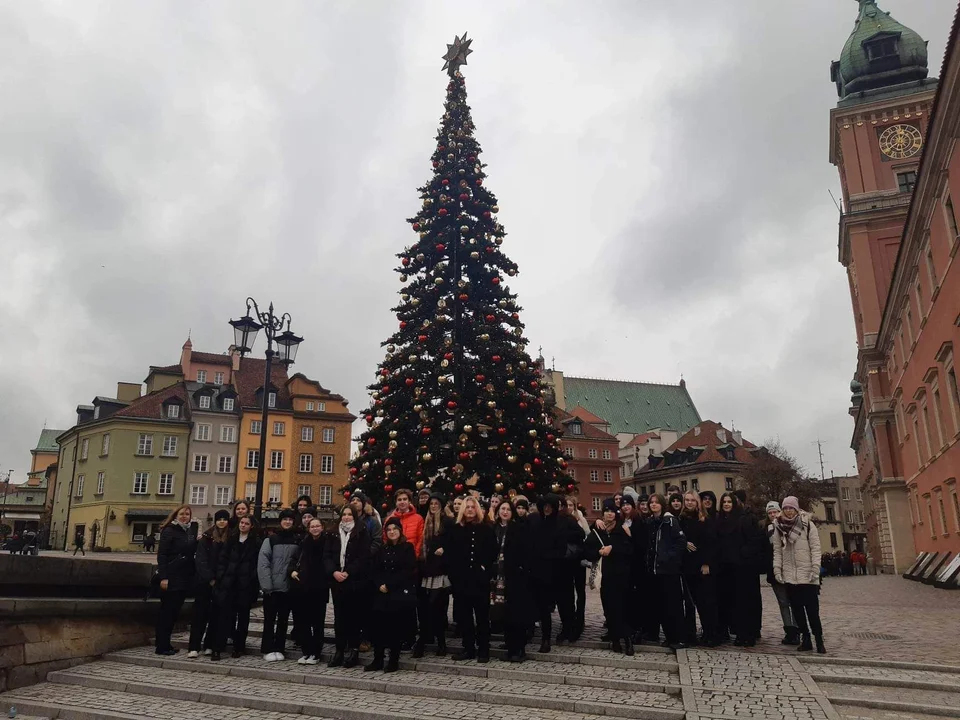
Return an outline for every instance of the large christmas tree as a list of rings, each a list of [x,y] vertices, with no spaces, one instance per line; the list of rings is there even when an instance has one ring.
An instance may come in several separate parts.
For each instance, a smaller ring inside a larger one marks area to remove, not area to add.
[[[497,219],[498,201],[488,188],[466,96],[465,81],[459,70],[471,51],[465,35],[448,46],[444,67],[450,77],[444,111],[432,160],[433,176],[419,191],[423,207],[409,222],[418,238],[400,254],[397,271],[404,286],[396,311],[399,328],[384,344],[388,353],[378,369],[370,407],[363,413],[368,427],[359,439],[360,451],[350,466],[351,482],[344,496],[360,488],[378,502],[400,487],[427,487],[447,495],[475,485],[483,495],[515,489],[528,495],[575,488],[566,473],[557,431],[551,426],[540,369],[528,356],[516,296],[504,285],[505,276],[515,277],[518,267],[500,250],[506,233]]]

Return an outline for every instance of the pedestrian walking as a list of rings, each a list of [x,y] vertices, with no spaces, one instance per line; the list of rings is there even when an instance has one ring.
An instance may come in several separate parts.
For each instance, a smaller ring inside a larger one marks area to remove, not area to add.
[[[801,511],[796,497],[790,496],[783,501],[781,514],[774,523],[773,547],[774,551],[774,572],[777,581],[786,585],[794,619],[801,632],[801,644],[796,648],[800,651],[812,651],[811,634],[815,637],[817,653],[825,654],[822,625],[819,612],[819,574],[818,560],[821,554],[821,545],[818,531],[809,514]]]
[[[159,582],[160,606],[155,633],[155,654],[170,656],[178,652],[171,644],[172,632],[188,593],[193,588],[195,569],[195,557],[198,535],[197,525],[192,520],[192,508],[188,505],[182,505],[174,510],[162,523],[157,556],[157,578]]]
[[[76,533],[74,540],[74,548],[73,556],[75,556],[78,551],[85,557],[84,543],[85,543],[84,535],[82,531]]]

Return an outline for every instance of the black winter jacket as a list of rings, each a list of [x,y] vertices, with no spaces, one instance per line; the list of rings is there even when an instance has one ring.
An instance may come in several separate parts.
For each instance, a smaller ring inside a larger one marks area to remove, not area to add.
[[[324,557],[325,547],[330,538],[329,534],[323,533],[316,539],[308,535],[300,542],[300,554],[292,570],[297,572],[299,578],[291,583],[292,590],[296,592],[305,592],[320,599],[320,602],[326,603],[331,577],[325,572]]]
[[[357,523],[348,538],[344,566],[340,566],[341,537],[339,526],[333,531],[326,541],[323,554],[324,562],[324,571],[328,575],[331,589],[335,596],[367,589],[369,584],[369,567],[371,556],[371,540],[363,524]],[[333,579],[333,573],[342,569],[348,574],[348,579],[341,583]]]
[[[648,549],[648,565],[650,572],[656,575],[679,575],[681,570],[683,555],[686,551],[686,539],[677,519],[669,511],[664,513],[658,518],[654,517],[650,518],[650,533]]]
[[[195,558],[195,580],[198,585],[209,585],[211,580],[215,580],[220,556],[225,546],[225,542],[213,542],[212,531],[208,530],[197,543]]]
[[[373,558],[371,575],[374,594],[374,611],[388,613],[411,611],[416,606],[416,559],[414,547],[409,541],[393,545],[385,542]],[[386,586],[387,593],[380,592],[380,586]]]
[[[447,574],[448,560],[446,553],[451,530],[455,524],[451,518],[441,516],[441,530],[439,534],[432,537],[428,541],[425,535],[424,544],[425,557],[419,563],[421,577],[427,578]],[[441,548],[445,551],[442,555],[438,556],[434,553]]]
[[[161,530],[157,554],[158,574],[159,579],[168,581],[167,591],[187,591],[193,589],[195,572],[195,556],[197,545],[197,526],[193,522],[186,531],[179,523],[172,522]]]
[[[484,522],[463,525],[455,524],[451,530],[445,554],[449,554],[447,565],[454,593],[474,597],[490,592],[490,580],[494,572],[497,555],[497,546],[493,528]]]
[[[684,575],[700,575],[702,566],[708,565],[712,574],[716,570],[715,565],[717,561],[717,537],[715,521],[708,519],[701,521],[697,515],[682,513],[679,520],[681,528],[686,536],[686,542],[691,543],[696,547],[696,551],[685,550],[681,568]]]
[[[257,572],[257,564],[261,541],[256,533],[250,532],[245,541],[241,543],[239,531],[232,531],[225,546],[219,554],[216,575],[216,590],[221,601],[229,601],[244,604],[251,603],[255,600],[259,590],[259,582]]]
[[[600,561],[602,574],[604,579],[614,579],[618,581],[628,581],[632,572],[634,547],[632,536],[627,533],[618,521],[611,531],[603,529],[592,528],[586,540],[586,558],[591,561]],[[611,546],[613,551],[606,557],[600,557],[600,549],[605,546]],[[636,525],[632,524],[631,532]]]
[[[579,548],[584,542],[583,530],[571,516],[559,514],[559,497],[548,493],[539,503],[541,510],[537,515],[530,516],[527,521],[532,580],[537,586],[552,586],[562,577],[567,564],[566,559],[569,546]],[[544,515],[542,508],[546,505],[550,505],[553,511],[549,516]]]

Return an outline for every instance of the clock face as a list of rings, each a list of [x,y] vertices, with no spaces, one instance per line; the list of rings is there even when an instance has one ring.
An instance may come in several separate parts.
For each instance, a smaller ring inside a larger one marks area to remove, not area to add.
[[[892,159],[903,159],[912,157],[918,154],[922,147],[922,137],[920,132],[915,126],[899,124],[886,128],[879,137],[880,150],[888,157]]]

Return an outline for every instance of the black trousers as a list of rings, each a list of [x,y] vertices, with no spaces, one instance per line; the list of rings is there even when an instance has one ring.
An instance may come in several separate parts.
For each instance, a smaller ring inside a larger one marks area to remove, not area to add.
[[[823,632],[819,611],[819,585],[795,585],[787,584],[786,588],[794,619],[801,633],[805,634],[810,633],[818,637],[822,636]]]
[[[742,640],[756,640],[760,635],[762,619],[762,601],[759,575],[752,567],[738,568],[734,573],[735,577],[736,606],[740,613],[737,636]]]
[[[666,641],[671,644],[682,642],[683,626],[683,594],[681,578],[679,574],[666,574],[664,575],[653,575],[660,603],[659,612],[660,623],[662,624]]]
[[[462,593],[458,598],[456,609],[460,616],[456,619],[458,628],[462,633],[463,647],[465,651],[470,652],[476,651],[481,655],[489,655],[490,629],[489,617],[490,609],[490,602],[489,597],[486,593],[478,592]]]
[[[430,590],[420,587],[418,593],[419,640],[420,644],[429,644],[435,640],[439,641],[445,638],[448,622],[447,611],[449,604],[450,588]]]
[[[358,649],[361,641],[361,632],[360,623],[362,619],[362,614],[370,604],[361,602],[360,592],[333,592],[335,638],[336,648],[339,651]],[[372,634],[373,628],[367,625],[368,631]]]
[[[740,635],[738,600],[737,577],[734,569],[730,566],[726,566],[721,569],[716,581],[718,620],[718,638],[725,639],[732,635]]]
[[[635,568],[632,574],[631,605],[636,619],[633,623],[637,626],[631,628],[634,632],[638,632],[650,639],[658,639],[660,623],[659,612],[659,601],[652,575],[644,570]]]
[[[575,611],[576,625],[575,630],[578,635],[583,631],[585,624],[586,592],[587,568],[577,563],[573,570],[573,574],[575,598]]]
[[[547,640],[552,638],[552,613],[555,606],[558,610],[563,630],[572,632],[576,625],[572,576],[558,578],[556,583],[535,585],[534,590],[537,613],[540,622],[542,639]]]
[[[185,590],[169,590],[160,592],[160,608],[155,632],[156,650],[163,651],[171,649],[171,635],[187,595]]]
[[[699,614],[702,631],[704,640],[713,640],[718,638],[718,613],[715,582],[715,575],[704,575],[699,573],[683,575],[685,636],[686,641],[692,641],[696,639],[696,615]]]
[[[291,602],[290,594],[286,592],[272,592],[264,595],[264,625],[261,643],[261,653],[284,652],[286,641]]]
[[[293,608],[294,628],[299,634],[298,641],[304,654],[319,657],[322,651],[324,640],[324,631],[327,603],[327,592],[307,592],[303,591],[295,594],[293,601]]]
[[[227,638],[232,637],[234,650],[244,651],[249,628],[250,616],[253,599],[248,596],[241,597],[235,595],[226,600],[221,609],[221,630],[217,635],[215,643],[211,646],[214,651],[222,652],[226,645]]]
[[[629,578],[617,578],[604,576],[602,582],[600,592],[601,602],[604,615],[607,622],[607,629],[611,638],[615,640],[625,639],[632,634],[626,620],[630,586]]]
[[[213,590],[208,583],[203,583],[196,588],[194,596],[194,607],[188,649],[192,651],[199,651],[207,647],[213,649],[215,644],[211,642],[211,637],[214,633],[214,621],[212,617],[214,612],[214,595]],[[206,634],[206,642],[203,641]]]
[[[508,655],[513,655],[517,656],[525,654],[525,649],[527,642],[527,637],[528,629],[525,624],[512,621],[509,613],[506,613],[504,620],[504,637]]]

